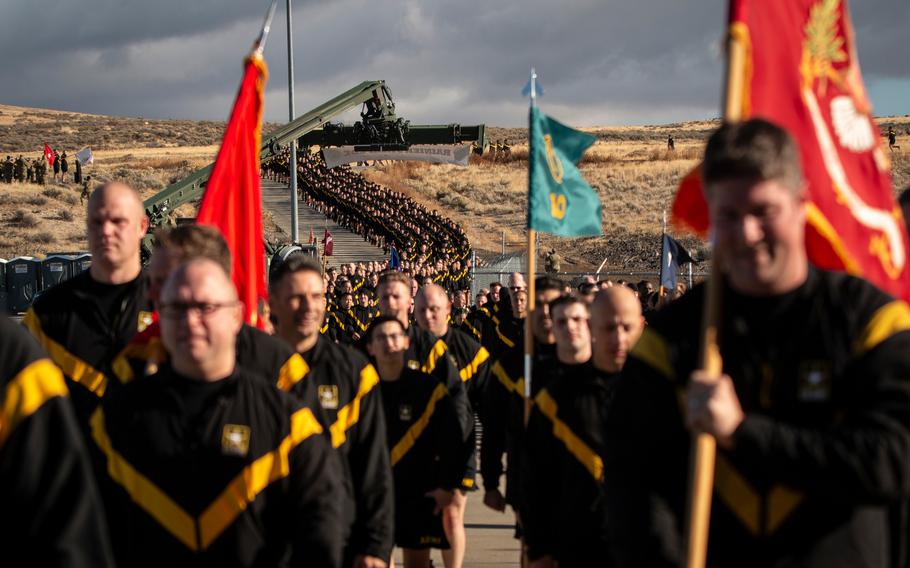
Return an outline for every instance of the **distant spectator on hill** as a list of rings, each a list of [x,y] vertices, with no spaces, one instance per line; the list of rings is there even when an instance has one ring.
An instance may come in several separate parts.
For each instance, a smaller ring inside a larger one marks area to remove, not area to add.
[[[68,170],[67,155],[65,149],[60,159],[61,182],[67,183],[67,176]]]

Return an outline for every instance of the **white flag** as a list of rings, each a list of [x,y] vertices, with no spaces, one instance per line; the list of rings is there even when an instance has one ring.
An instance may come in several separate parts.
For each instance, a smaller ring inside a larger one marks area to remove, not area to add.
[[[90,147],[85,147],[76,153],[76,159],[83,164],[93,163],[93,155],[92,151]]]

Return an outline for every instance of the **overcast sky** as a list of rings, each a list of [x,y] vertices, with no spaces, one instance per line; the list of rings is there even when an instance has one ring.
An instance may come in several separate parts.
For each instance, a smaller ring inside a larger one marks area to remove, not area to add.
[[[399,114],[415,123],[449,123],[521,126],[526,120],[527,101],[519,95],[532,65],[536,67],[547,92],[540,105],[551,114],[576,126],[650,124],[715,117],[718,113],[721,85],[720,39],[723,33],[726,1],[717,0],[293,0],[296,107],[298,115],[364,80],[384,79],[392,89]],[[260,27],[269,0],[0,0],[0,103],[111,115],[226,120],[239,81],[242,61]],[[851,4],[864,77],[877,115],[910,114],[910,0],[854,0]],[[266,53],[270,71],[265,113],[268,121],[288,120],[287,82],[287,39],[285,0],[281,0]]]

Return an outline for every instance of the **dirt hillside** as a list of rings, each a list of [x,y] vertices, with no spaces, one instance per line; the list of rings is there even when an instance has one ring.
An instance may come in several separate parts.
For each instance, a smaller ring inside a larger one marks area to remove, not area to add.
[[[663,210],[669,209],[679,179],[696,165],[705,141],[716,122],[708,121],[642,127],[585,128],[598,138],[581,162],[581,172],[602,198],[605,236],[597,238],[575,239],[541,236],[541,249],[553,247],[564,257],[564,271],[587,271],[605,262],[604,271],[656,271]],[[96,163],[85,168],[93,183],[120,178],[138,188],[145,198],[213,160],[225,124],[218,122],[111,117],[0,105],[0,160],[7,155],[39,158],[45,142],[71,155],[83,146],[92,146]],[[503,236],[509,253],[523,248],[527,175],[527,129],[489,127],[487,139],[511,144],[511,156],[493,161],[489,156],[474,157],[468,167],[397,162],[363,171],[370,180],[409,194],[412,198],[441,211],[464,226],[474,247],[487,259],[500,253]],[[85,249],[84,209],[79,200],[80,190],[70,180],[68,184],[48,182],[46,187],[20,183],[0,186],[0,258],[22,255],[40,256],[52,252]],[[882,130],[895,126],[902,149],[892,154],[895,192],[910,185],[910,116],[880,118]],[[695,238],[677,235],[690,249],[699,250],[703,245]],[[666,139],[671,133],[675,140],[675,151],[666,150]],[[277,125],[265,125],[266,132]]]

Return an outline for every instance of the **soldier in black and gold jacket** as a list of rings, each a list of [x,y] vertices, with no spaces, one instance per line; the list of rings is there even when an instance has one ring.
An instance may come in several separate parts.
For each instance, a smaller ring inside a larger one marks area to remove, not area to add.
[[[0,315],[0,544],[5,564],[83,568],[114,566],[102,505],[82,438],[79,434],[63,375],[25,330]]]
[[[235,340],[242,323],[242,310],[233,286],[224,270],[212,260],[195,259],[175,270],[164,287],[161,304],[161,336],[171,358],[155,375],[134,380],[108,397],[91,418],[91,435],[95,445],[117,562],[123,566],[202,565],[233,566],[340,566],[343,533],[341,508],[345,498],[340,462],[312,411],[236,363]]]
[[[444,508],[449,505],[464,473],[463,442],[456,406],[445,384],[410,362],[406,356],[409,342],[408,333],[399,319],[391,316],[380,316],[374,320],[367,332],[367,346],[381,379],[382,400],[386,421],[386,434],[394,476],[395,498],[395,543],[403,548],[405,566],[426,566],[429,561],[429,548],[449,549],[440,516]]]
[[[509,350],[492,364],[490,375],[483,393],[482,420],[484,429],[481,444],[481,471],[484,487],[484,503],[493,510],[504,511],[507,503],[518,513],[519,507],[520,450],[525,431],[524,345],[519,348]],[[550,367],[555,359],[555,338],[553,334],[550,304],[562,295],[564,285],[560,281],[550,277],[539,277],[535,282],[535,311],[531,314],[534,339],[533,374],[531,397],[535,396],[551,379]],[[504,491],[500,491],[500,481],[503,474],[503,458],[504,454],[506,458],[506,482]]]
[[[691,431],[702,431],[715,436],[718,448],[707,555],[708,566],[892,566],[888,508],[910,492],[910,308],[861,279],[816,269],[809,264],[804,239],[807,211],[796,143],[781,129],[760,119],[723,126],[709,139],[702,171],[715,233],[714,255],[723,276],[719,345],[723,359],[723,376],[712,377],[696,370],[704,288],[698,287],[654,316],[627,364],[614,401],[605,467],[616,559],[620,566],[679,565],[681,559],[683,517]]]
[[[105,393],[121,385],[110,365],[134,335],[152,323],[152,312],[145,299],[147,282],[140,265],[140,242],[146,232],[148,222],[137,191],[121,183],[112,182],[96,189],[89,201],[87,223],[89,247],[92,253],[92,264],[88,270],[46,291],[30,308],[23,321],[52,359],[63,371],[70,389],[77,418],[83,427]]]
[[[307,390],[316,391],[319,404],[326,415],[333,446],[342,454],[353,499],[346,515],[346,522],[351,528],[345,555],[345,566],[377,566],[378,562],[389,563],[393,544],[393,486],[377,372],[359,352],[324,338],[318,331],[325,312],[324,284],[319,265],[299,257],[291,257],[274,272],[270,284],[270,304],[278,321],[277,330],[284,341],[301,354],[305,364],[305,371],[299,380],[279,381],[278,387],[297,395],[307,395]]]
[[[588,307],[581,296],[564,297],[551,303],[557,347],[557,361],[550,366],[548,382],[535,397],[523,450],[527,460],[521,477],[523,498],[521,507],[529,558],[539,565],[556,562],[563,567],[600,565],[609,567],[611,555],[603,474],[606,458],[606,432],[615,386],[630,349],[641,334],[644,322],[639,301],[627,287],[615,287],[600,291],[590,308],[590,321],[587,317]]]

